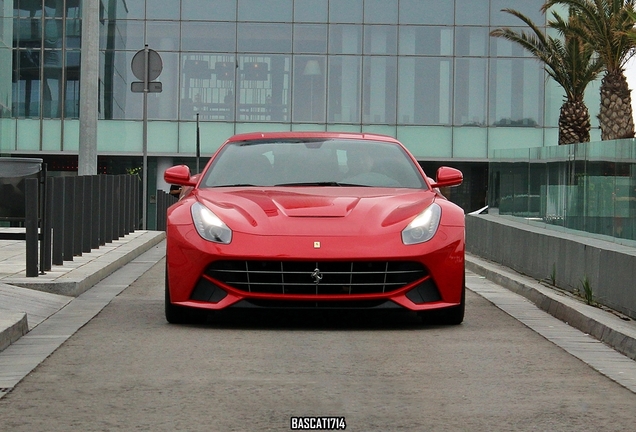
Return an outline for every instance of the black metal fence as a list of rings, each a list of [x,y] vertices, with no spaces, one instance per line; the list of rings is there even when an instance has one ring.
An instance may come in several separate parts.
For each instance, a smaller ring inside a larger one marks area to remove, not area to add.
[[[178,201],[178,197],[161,190],[157,190],[156,199],[157,218],[156,223],[156,230],[161,231],[166,231],[167,213],[167,209],[173,204]]]
[[[129,175],[96,175],[92,176],[48,177],[44,183],[42,194],[38,192],[38,179],[25,179],[25,187],[26,215],[25,219],[27,250],[27,262],[26,277],[38,276],[37,253],[37,242],[40,238],[40,272],[51,270],[52,264],[62,265],[64,261],[73,261],[74,257],[91,251],[139,229],[141,223],[140,216],[140,193],[141,182],[137,176]]]

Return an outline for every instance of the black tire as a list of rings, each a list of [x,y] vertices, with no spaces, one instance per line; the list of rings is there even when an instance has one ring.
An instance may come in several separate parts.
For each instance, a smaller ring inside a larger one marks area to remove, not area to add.
[[[165,286],[165,317],[169,324],[185,324],[198,322],[202,320],[202,313],[198,310],[181,306],[173,305],[170,299],[169,286],[167,274],[167,269],[166,267]]]

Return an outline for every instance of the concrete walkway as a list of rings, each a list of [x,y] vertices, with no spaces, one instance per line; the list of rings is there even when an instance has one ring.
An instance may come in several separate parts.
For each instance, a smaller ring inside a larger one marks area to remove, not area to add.
[[[136,231],[90,252],[74,257],[73,261],[65,261],[63,266],[53,266],[52,270],[33,278],[26,278],[26,249],[24,240],[0,240],[0,352],[66,306],[74,299],[120,268],[161,242],[165,237],[165,233],[156,231]]]

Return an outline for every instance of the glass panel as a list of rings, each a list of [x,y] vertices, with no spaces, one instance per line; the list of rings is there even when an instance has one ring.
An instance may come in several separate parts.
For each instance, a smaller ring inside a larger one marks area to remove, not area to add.
[[[11,94],[12,72],[12,51],[10,48],[0,47],[0,118],[11,117]]]
[[[14,21],[14,46],[25,47],[41,46],[42,24],[41,19],[34,18],[32,19],[18,19]]]
[[[345,123],[360,123],[360,95],[361,57],[341,56],[339,57],[332,57],[329,59],[328,102],[328,122]]]
[[[182,20],[226,21],[236,21],[236,0],[181,0],[182,6]]]
[[[315,22],[326,23],[328,14],[328,0],[294,0],[294,22]]]
[[[536,24],[541,26],[545,24],[545,16],[540,12],[541,3],[536,1],[520,0],[491,0],[491,26],[506,26],[506,27],[518,25],[520,24],[520,20],[512,15],[501,10],[504,9],[513,9],[520,12],[531,19]]]
[[[193,22],[182,22],[182,35],[181,42],[183,51],[231,52],[234,52],[236,48],[236,24],[232,23],[215,23]]]
[[[65,91],[64,96],[65,99],[64,104],[65,118],[79,118],[79,103],[80,91],[79,87],[80,69],[80,50],[67,50],[65,55],[66,59]]]
[[[489,0],[455,0],[455,21],[457,25],[482,25],[486,26],[489,25]]]
[[[363,0],[329,0],[329,21],[332,23],[362,23],[363,11]]]
[[[544,73],[540,64],[535,59],[490,59],[490,101],[489,108],[490,116],[489,123],[498,126],[524,126],[528,127],[541,126],[543,121]]]
[[[362,26],[356,25],[329,25],[329,53],[336,54],[362,54]]]
[[[181,75],[181,103],[180,120],[195,120],[198,112],[202,121],[209,120],[234,121],[235,93],[234,83],[235,77],[235,59],[234,55],[212,54],[198,55],[184,54],[181,57],[182,64]]]
[[[453,130],[453,158],[488,158],[487,146],[488,132],[487,128],[467,127],[455,127]]]
[[[175,51],[179,49],[179,22],[157,21],[147,21],[147,42],[150,49],[165,51]],[[140,49],[144,49],[143,45]]]
[[[13,119],[3,118],[0,121],[0,152],[10,152],[15,150],[16,126],[17,121]]]
[[[98,122],[98,126],[97,147],[98,151],[118,152],[127,153],[132,152],[139,153],[143,151],[143,137],[142,122],[118,121],[111,120],[107,121],[102,121]]]
[[[294,24],[294,36],[293,49],[294,53],[314,53],[321,54],[327,52],[327,26],[320,24]]]
[[[407,147],[413,154],[416,158],[425,159],[436,157],[443,157],[450,158],[452,153],[452,128],[448,127],[425,127],[403,126],[397,128],[397,139]]]
[[[296,56],[294,62],[293,111],[293,122],[314,122],[325,123],[325,98],[326,94],[325,89],[326,76],[325,57],[308,57]]]
[[[457,59],[455,65],[456,66],[454,91],[455,96],[454,107],[454,124],[459,125],[482,126],[486,125],[487,99],[487,59],[477,58],[472,59]]]
[[[16,150],[21,151],[40,151],[40,123],[39,119],[22,119],[17,122],[17,131],[16,144],[17,142]]]
[[[423,27],[406,26],[400,28],[400,54],[405,55],[452,55],[453,49],[453,29],[450,27]]]
[[[398,0],[365,0],[364,7],[364,22],[370,24],[398,24]]]
[[[478,56],[482,57],[488,55],[488,51],[489,29],[486,27],[456,27],[455,34],[455,56]]]
[[[148,0],[148,6],[146,12],[146,19],[155,20],[180,20],[180,1],[170,0],[152,0],[152,5]]]
[[[42,121],[42,151],[53,151],[57,152],[62,150],[61,146],[62,128],[62,120],[46,120],[46,119]]]
[[[386,54],[388,55],[397,53],[397,26],[379,26],[373,25],[373,26],[364,26],[364,54]]]
[[[207,160],[220,146],[225,140],[234,134],[234,126],[232,123],[210,122],[200,121],[199,127],[201,158],[201,166],[203,167]],[[179,152],[188,153],[194,153],[196,150],[196,122],[179,122]]]
[[[101,0],[104,7],[106,17],[110,19],[144,19],[145,15],[145,0]],[[79,18],[79,10],[77,15]]]
[[[236,115],[237,121],[274,122],[280,122],[289,121],[290,87],[291,60],[289,56],[278,55],[256,56],[239,56],[239,77],[237,101],[237,111]]]
[[[67,49],[81,49],[81,19],[66,19],[66,41]]]
[[[238,19],[241,21],[280,22],[284,22],[288,23],[292,21],[293,0],[238,0]]]
[[[44,24],[44,44],[45,48],[61,48],[63,39],[63,23],[62,19],[45,19]]]
[[[42,86],[42,98],[41,102],[42,116],[45,118],[59,118],[62,113],[62,102],[64,98],[62,81],[63,59],[62,50],[44,50],[44,57],[45,61],[44,68],[44,74]]]
[[[130,88],[130,83],[138,80],[132,73],[130,66],[132,59],[136,52],[130,51],[114,51],[110,50],[100,53],[100,90],[99,119],[133,119],[142,120],[143,96],[139,93],[131,93]],[[79,102],[79,73],[72,83],[67,82],[67,95],[71,86],[77,91],[76,97]],[[163,81],[163,72],[160,80]],[[70,105],[66,104],[67,110]],[[77,69],[79,71],[79,62]]]
[[[14,68],[14,73],[12,97],[13,103],[13,117],[39,117],[40,95],[40,49],[28,50],[15,50],[13,62]]]
[[[511,42],[505,39],[497,37],[491,37],[490,42],[491,56],[494,57],[533,57],[529,52],[519,45]],[[518,28],[511,28],[515,31],[523,30],[524,29]]]
[[[450,110],[451,104],[450,99],[452,83],[452,60],[441,58],[401,58],[399,66],[398,124],[432,125],[439,124],[450,124]]]
[[[397,59],[394,57],[365,57],[364,62],[363,85],[363,115],[362,122],[368,124],[396,124],[397,74]]]
[[[452,25],[454,20],[454,2],[450,1],[428,0],[401,0],[399,3],[399,22],[402,24],[423,24]]]
[[[104,21],[100,28],[100,49],[137,50],[144,48],[144,21],[122,20],[116,21]],[[79,36],[77,42],[79,45]]]
[[[162,93],[150,93],[148,96],[148,119],[177,120],[178,116],[179,84],[179,53],[162,52],[160,53],[163,63],[163,69],[161,74],[157,81],[162,82]]]
[[[292,43],[292,29],[290,24],[268,24],[238,23],[238,52],[245,52],[268,53],[291,53]]]
[[[177,153],[179,142],[179,123],[175,122],[156,121],[148,123],[148,152]]]

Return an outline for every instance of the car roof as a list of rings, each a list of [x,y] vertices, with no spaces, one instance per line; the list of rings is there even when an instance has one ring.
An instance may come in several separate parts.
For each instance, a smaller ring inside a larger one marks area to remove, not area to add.
[[[240,134],[235,135],[228,139],[227,142],[240,142],[256,140],[271,139],[290,139],[294,138],[307,139],[346,139],[369,140],[380,141],[400,144],[396,139],[385,135],[364,133],[336,132],[295,131],[285,131],[283,132],[256,132]]]

